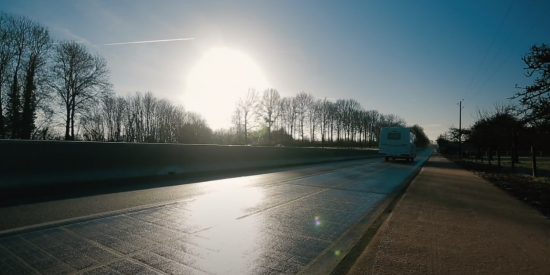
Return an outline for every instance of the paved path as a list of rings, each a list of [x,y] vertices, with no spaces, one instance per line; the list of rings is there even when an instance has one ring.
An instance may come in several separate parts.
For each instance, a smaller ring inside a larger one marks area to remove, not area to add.
[[[294,274],[306,271],[329,256],[332,260],[348,250],[338,246],[353,228],[403,182],[430,154],[425,151],[414,163],[402,162],[391,163],[369,160],[355,166],[298,177],[286,175],[282,181],[278,175],[262,175],[229,179],[185,185],[178,191],[189,195],[186,199],[137,209],[132,209],[91,219],[71,221],[51,228],[15,234],[0,238],[0,274],[243,274]],[[124,197],[131,201],[140,192],[133,192]],[[176,188],[164,188],[162,193]],[[99,205],[90,201],[90,205]]]
[[[401,200],[350,270],[348,274],[550,274],[550,221],[533,209],[495,187],[488,182],[460,168],[453,163],[439,156],[433,156],[410,186]]]

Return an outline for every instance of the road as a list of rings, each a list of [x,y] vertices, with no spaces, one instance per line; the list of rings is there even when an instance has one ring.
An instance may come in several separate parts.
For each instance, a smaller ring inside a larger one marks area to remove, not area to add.
[[[322,265],[327,257],[339,257],[350,247],[342,247],[342,240],[353,238],[350,233],[362,219],[369,217],[369,213],[429,156],[429,152],[420,153],[415,163],[389,162],[373,159],[307,166],[248,176],[177,185],[158,183],[162,187],[103,194],[5,207],[0,209],[2,231],[0,235],[0,269],[3,274],[287,274],[308,273]],[[42,225],[42,227],[24,229],[20,227]]]

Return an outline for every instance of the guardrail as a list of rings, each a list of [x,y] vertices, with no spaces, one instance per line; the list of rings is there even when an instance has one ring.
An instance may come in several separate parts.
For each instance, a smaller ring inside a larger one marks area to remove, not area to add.
[[[185,173],[273,167],[277,166],[298,165],[333,161],[348,160],[370,157],[377,157],[378,150],[328,149],[310,148],[197,145],[82,142],[58,141],[34,141],[0,140],[0,189],[27,187],[54,184],[61,184],[140,177]]]

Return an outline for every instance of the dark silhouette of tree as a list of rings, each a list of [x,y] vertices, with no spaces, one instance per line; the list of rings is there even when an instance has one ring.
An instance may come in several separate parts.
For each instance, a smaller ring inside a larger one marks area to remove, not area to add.
[[[65,112],[65,140],[74,140],[75,136],[75,123],[76,117],[79,113],[84,111],[89,106],[97,103],[97,99],[110,92],[111,86],[109,79],[109,72],[106,61],[102,57],[90,54],[83,44],[72,41],[64,41],[57,44],[54,50],[52,73],[52,80],[51,84],[57,95],[60,103],[64,108]]]
[[[425,133],[423,128],[420,125],[416,124],[408,128],[415,134],[416,139],[415,141],[415,145],[420,148],[424,148],[428,146],[430,144],[430,140],[429,139]]]
[[[213,131],[209,128],[207,123],[205,119],[199,114],[195,113],[188,113],[187,116],[186,121],[180,130],[179,137],[180,135],[180,143],[195,144],[200,144],[211,143],[213,135]]]
[[[341,135],[344,130],[345,113],[346,107],[346,101],[343,99],[338,99],[335,103],[335,109],[333,109],[336,126],[336,142],[338,146],[342,146],[342,135]]]
[[[82,126],[83,136],[84,140],[89,141],[105,141],[105,133],[106,127],[104,117],[104,113],[101,109],[101,105],[97,104],[93,104],[87,108],[85,113],[82,114],[80,121],[80,125]]]
[[[266,123],[268,131],[268,144],[271,144],[271,129],[274,123],[276,122],[280,115],[278,105],[279,107],[280,96],[279,92],[275,89],[266,89],[263,94],[261,101],[260,101],[258,113],[262,120]]]
[[[319,114],[320,118],[321,144],[324,145],[326,141],[326,136],[328,132],[330,119],[330,108],[331,102],[327,100],[326,96],[321,102],[318,102]]]
[[[490,148],[494,150],[512,149],[513,162],[519,162],[518,152],[519,148],[519,137],[526,131],[525,122],[519,118],[515,107],[511,105],[503,105],[495,104],[494,109],[483,111],[478,110],[478,114],[476,122],[468,129],[467,136],[469,137],[469,141],[475,146],[482,149]]]
[[[258,92],[254,89],[249,89],[245,98],[239,98],[237,105],[237,111],[241,119],[240,122],[242,123],[244,135],[244,144],[248,146],[248,135],[250,130],[256,126],[254,119],[256,118],[258,105]]]
[[[9,83],[11,76],[9,69],[15,55],[15,49],[13,35],[13,17],[7,14],[0,12],[0,138],[6,138],[6,121],[4,115],[4,105],[5,101],[3,96],[4,94],[5,87],[9,89],[10,84]]]
[[[526,77],[536,77],[533,84],[525,87],[516,87],[524,90],[515,94],[511,99],[519,99],[525,113],[530,121],[541,124],[547,124],[550,120],[550,47],[543,43],[540,47],[536,45],[532,46],[529,53],[522,57],[522,59],[527,66],[524,70],[527,70]]]
[[[297,94],[294,100],[295,104],[295,108],[292,110],[296,113],[298,120],[300,128],[301,141],[303,142],[304,140],[304,128],[308,110],[310,109],[314,99],[312,95],[304,92],[300,92],[302,93]]]
[[[142,94],[138,92],[132,95],[125,97],[110,95],[103,97],[100,103],[92,105],[83,112],[80,117],[80,125],[83,140],[98,141],[115,141],[161,143],[180,143],[193,144],[208,143],[212,141],[213,134],[205,119],[200,114],[186,112],[182,105],[178,106],[165,99],[158,99],[150,93]]]
[[[312,143],[315,142],[316,132],[319,126],[320,127],[322,111],[322,100],[314,98],[312,102],[311,103],[310,107],[307,111],[308,124],[310,132],[309,137],[310,135],[310,140]]]
[[[7,109],[6,107],[7,115],[7,124],[11,139],[15,139],[20,137],[21,119],[21,113],[22,109],[21,102],[21,87],[19,75],[21,70],[22,65],[26,48],[28,44],[29,34],[32,27],[32,22],[26,18],[21,16],[12,16],[8,18],[9,26],[9,31],[11,32],[10,39],[12,39],[13,60],[11,76],[12,81],[7,96]]]
[[[353,99],[344,100],[343,121],[345,129],[346,139],[349,147],[353,143],[355,134],[356,127],[356,112],[361,109],[360,103]]]
[[[298,115],[298,105],[296,100],[295,97],[291,97],[293,98],[283,98],[281,101],[281,105],[284,122],[284,126],[286,132],[290,134],[291,139],[294,139],[295,135],[294,134],[296,123]],[[284,138],[284,134],[282,137]]]
[[[37,82],[39,77],[38,74],[42,71],[46,64],[47,59],[47,55],[51,47],[51,40],[47,29],[34,22],[30,30],[28,42],[28,59],[25,65],[25,84],[23,92],[23,96],[21,120],[21,139],[31,139],[32,134],[35,129],[35,124],[37,104]]]
[[[9,132],[11,133],[10,138],[13,139],[19,138],[20,125],[21,115],[21,110],[20,89],[17,74],[14,74],[12,83],[11,83],[9,92],[7,96],[8,102],[6,110],[7,112],[7,127]]]
[[[126,100],[122,97],[107,96],[103,99],[101,103],[104,111],[104,115],[105,123],[107,130],[107,135],[106,140],[111,141],[117,142],[123,140],[123,121],[125,109],[127,107]]]

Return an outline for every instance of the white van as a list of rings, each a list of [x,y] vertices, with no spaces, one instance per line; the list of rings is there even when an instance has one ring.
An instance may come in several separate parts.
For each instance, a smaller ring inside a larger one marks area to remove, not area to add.
[[[408,161],[413,161],[416,156],[415,136],[409,128],[403,127],[386,127],[381,129],[379,141],[379,155],[384,156],[386,161],[388,161],[390,157],[394,160],[399,158],[404,159]]]

